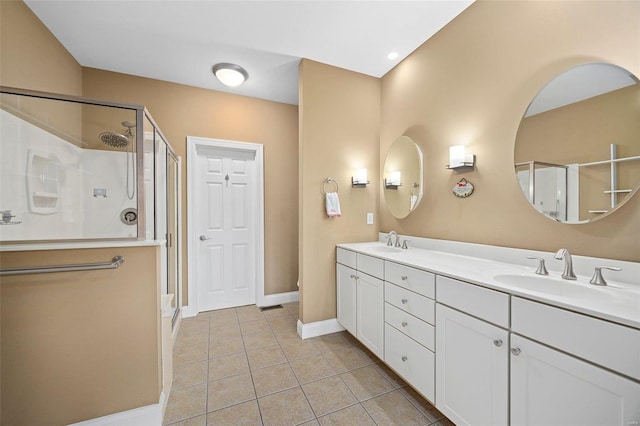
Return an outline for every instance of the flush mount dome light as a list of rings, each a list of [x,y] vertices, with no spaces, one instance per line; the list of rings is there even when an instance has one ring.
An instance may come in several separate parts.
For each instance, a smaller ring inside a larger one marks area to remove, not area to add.
[[[247,71],[241,67],[237,65],[229,63],[220,63],[215,65],[214,64],[212,71],[219,81],[228,86],[233,87],[239,86],[241,84],[249,78]]]

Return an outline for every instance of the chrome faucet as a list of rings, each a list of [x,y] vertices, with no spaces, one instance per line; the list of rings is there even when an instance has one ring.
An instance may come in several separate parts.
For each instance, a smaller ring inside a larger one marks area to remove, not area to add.
[[[387,246],[390,246],[401,247],[399,237],[396,231],[390,231],[387,236],[388,242],[387,241]],[[391,237],[394,236],[395,234],[395,246],[391,241]]]
[[[576,280],[577,278],[573,271],[571,254],[567,249],[563,248],[559,249],[553,258],[564,261],[564,269],[562,275],[562,279],[572,280]]]

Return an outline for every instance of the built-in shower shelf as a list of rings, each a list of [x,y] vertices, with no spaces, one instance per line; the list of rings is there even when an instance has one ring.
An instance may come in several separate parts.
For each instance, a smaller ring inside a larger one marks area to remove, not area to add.
[[[57,193],[43,192],[33,192],[32,195],[34,197],[38,197],[47,198],[56,199],[58,198],[58,194]]]
[[[53,214],[59,211],[59,161],[54,154],[29,150],[27,168],[27,188],[29,208],[32,213],[41,214]]]

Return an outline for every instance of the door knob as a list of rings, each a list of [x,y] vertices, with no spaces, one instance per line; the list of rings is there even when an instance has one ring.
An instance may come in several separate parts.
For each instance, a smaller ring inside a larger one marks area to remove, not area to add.
[[[202,241],[208,240],[212,238],[210,238],[205,236],[206,235],[202,235],[198,238]]]

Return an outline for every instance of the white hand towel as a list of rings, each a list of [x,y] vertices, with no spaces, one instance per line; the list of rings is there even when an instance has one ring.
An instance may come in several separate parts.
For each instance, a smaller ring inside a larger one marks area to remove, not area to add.
[[[326,193],[326,210],[328,217],[341,217],[341,212],[339,200],[337,191],[330,193]]]

